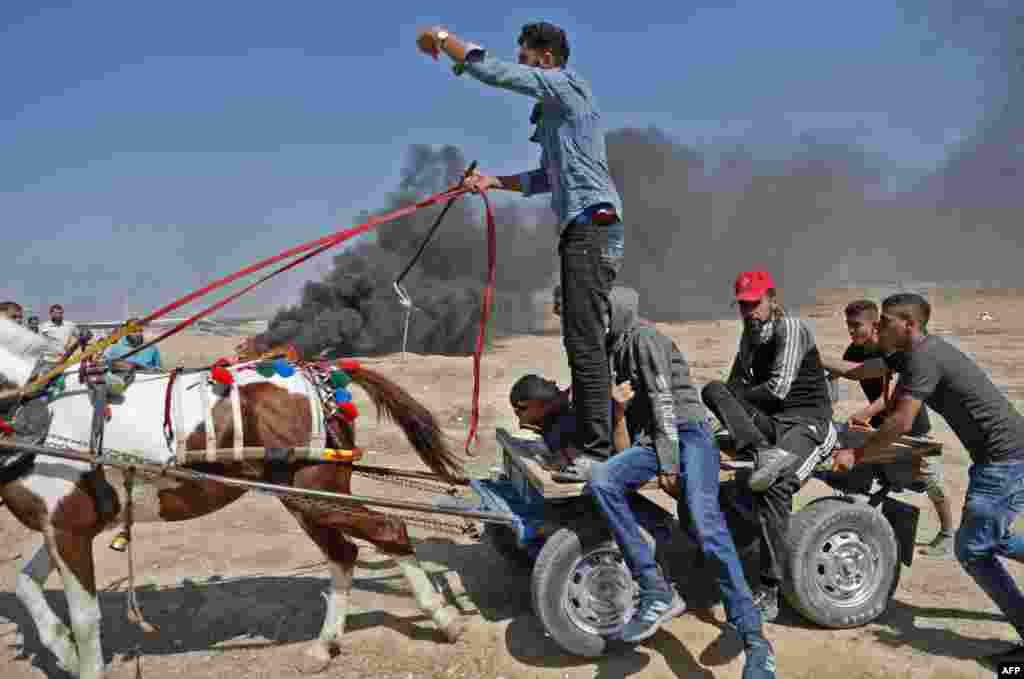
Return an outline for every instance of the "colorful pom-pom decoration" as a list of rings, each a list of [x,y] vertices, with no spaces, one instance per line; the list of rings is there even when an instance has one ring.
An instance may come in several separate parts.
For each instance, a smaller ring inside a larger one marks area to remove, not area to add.
[[[344,359],[339,362],[338,367],[345,371],[349,373],[360,370],[362,365],[357,360],[353,359]]]
[[[214,362],[213,366],[229,367],[233,363],[230,359],[225,357],[221,357]]]
[[[272,378],[276,373],[274,365],[268,362],[263,362],[256,364],[255,369],[259,375],[265,378]]]
[[[224,366],[216,365],[211,371],[211,379],[214,383],[229,387],[234,384],[234,376]]]
[[[345,388],[351,381],[349,374],[341,370],[333,370],[330,375],[330,382],[333,387],[338,388]]]
[[[358,416],[359,414],[354,402],[349,401],[344,403],[339,404],[339,410],[346,419],[350,422],[354,421]]]
[[[273,368],[278,375],[283,378],[288,378],[294,375],[295,369],[285,358],[278,358],[273,361]]]
[[[334,391],[334,396],[336,403],[340,404],[349,402],[352,400],[352,396],[350,392],[343,388],[339,388]]]

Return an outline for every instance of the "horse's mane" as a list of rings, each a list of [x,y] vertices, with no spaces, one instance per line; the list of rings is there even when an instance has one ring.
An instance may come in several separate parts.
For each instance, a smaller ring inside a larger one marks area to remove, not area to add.
[[[40,357],[46,352],[54,349],[53,343],[49,338],[35,333],[5,317],[0,317],[0,381],[5,381],[21,387],[27,384]]]

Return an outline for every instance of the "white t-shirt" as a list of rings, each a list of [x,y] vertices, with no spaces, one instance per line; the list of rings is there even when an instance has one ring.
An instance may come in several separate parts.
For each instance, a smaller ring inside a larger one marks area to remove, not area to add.
[[[56,348],[54,352],[45,356],[45,360],[56,361],[62,357],[64,350],[70,338],[78,335],[78,330],[76,325],[70,321],[64,320],[60,326],[55,325],[52,321],[48,321],[40,325],[40,334],[49,338],[56,343]]]

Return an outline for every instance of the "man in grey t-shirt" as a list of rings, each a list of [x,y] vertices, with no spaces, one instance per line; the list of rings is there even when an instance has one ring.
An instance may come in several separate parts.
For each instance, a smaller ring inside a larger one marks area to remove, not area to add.
[[[862,448],[835,452],[836,469],[845,470],[860,462],[870,462],[873,455],[908,432],[923,403],[945,418],[969,453],[973,463],[969,471],[969,485],[954,550],[961,565],[995,603],[1024,640],[1024,594],[996,556],[1024,563],[1024,535],[1009,532],[1014,520],[1024,512],[1024,418],[978,366],[950,343],[926,333],[931,307],[919,294],[902,293],[888,297],[883,303],[879,339],[886,358],[866,362],[849,377],[860,380],[883,375],[891,368],[901,375],[895,391],[895,407],[876,433],[870,436]],[[993,668],[1000,663],[1024,662],[1024,642],[1009,651],[982,659],[983,663]]]

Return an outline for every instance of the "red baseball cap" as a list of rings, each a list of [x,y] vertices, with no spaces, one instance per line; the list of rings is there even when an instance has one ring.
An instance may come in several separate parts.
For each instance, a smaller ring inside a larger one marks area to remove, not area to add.
[[[741,272],[737,277],[735,283],[735,296],[736,300],[743,301],[756,302],[760,300],[764,297],[768,290],[776,287],[772,277],[769,272],[761,270]]]

